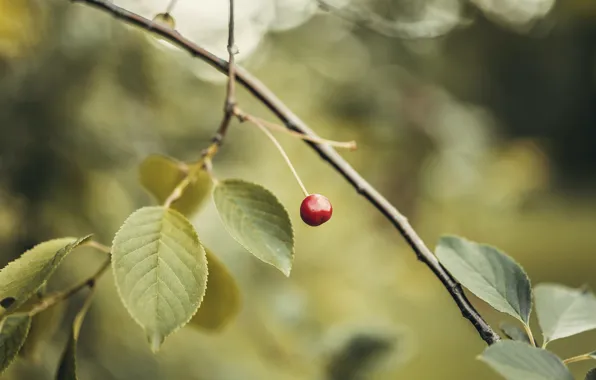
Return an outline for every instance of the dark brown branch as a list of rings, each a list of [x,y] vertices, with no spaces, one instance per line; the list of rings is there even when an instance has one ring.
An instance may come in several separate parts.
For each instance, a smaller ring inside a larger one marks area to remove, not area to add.
[[[419,260],[426,264],[439,279],[451,296],[459,308],[463,316],[470,321],[486,344],[492,344],[500,340],[499,336],[484,320],[466,297],[459,283],[443,268],[434,255],[420,238],[404,216],[341,157],[332,147],[305,141],[326,161],[336,169],[351,185],[389,220],[401,234],[416,254]],[[227,62],[195,44],[172,29],[159,25],[141,16],[102,0],[71,0],[75,2],[85,3],[108,13],[116,18],[156,34],[190,53],[193,56],[202,60],[224,74],[229,74],[230,67]],[[284,124],[288,128],[314,138],[319,137],[263,84],[246,71],[236,66],[235,71],[236,80],[273,112]]]

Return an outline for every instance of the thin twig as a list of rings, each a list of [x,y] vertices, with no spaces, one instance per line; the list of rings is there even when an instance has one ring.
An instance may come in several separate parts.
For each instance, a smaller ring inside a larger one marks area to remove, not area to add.
[[[93,240],[90,240],[84,244],[107,254],[110,254],[111,252],[111,248],[105,245]]]
[[[388,219],[400,233],[416,254],[419,260],[427,265],[443,285],[451,296],[465,318],[469,320],[483,340],[488,344],[492,344],[500,340],[500,336],[490,327],[469,301],[465,295],[460,284],[454,279],[438,261],[432,252],[424,243],[403,215],[384,197],[344,160],[332,147],[305,141],[314,150],[340,174],[364,197]],[[229,74],[229,66],[227,62],[202,48],[180,34],[130,11],[103,0],[72,0],[70,1],[84,3],[108,13],[116,18],[154,33],[205,62],[224,74]],[[276,115],[287,128],[312,137],[319,137],[263,84],[249,73],[239,67],[235,66],[234,71],[235,79]]]
[[[228,72],[228,77],[227,96],[225,108],[225,112],[232,114],[236,104],[235,95],[235,56],[236,52],[235,39],[235,34],[234,30],[235,26],[234,13],[234,0],[229,0],[229,13],[228,36],[228,42],[227,49],[229,57]]]
[[[165,14],[166,14],[170,15],[173,10],[178,1],[179,0],[171,0],[168,5],[166,9]]]
[[[96,282],[107,270],[110,266],[111,260],[111,256],[109,256],[93,275],[82,282],[64,291],[52,294],[42,299],[39,303],[34,305],[27,311],[15,313],[16,314],[24,314],[32,316],[41,312],[69,298],[85,287],[93,288]],[[92,240],[85,243],[86,245],[101,251],[110,255],[111,250],[110,248],[98,242]]]
[[[262,124],[258,118],[250,117],[250,115],[244,114],[241,110],[236,110],[235,114],[239,119],[241,121],[248,121],[252,123],[258,127],[272,142],[278,150],[285,161],[303,192],[305,196],[308,196],[309,194],[290,160],[285,151],[279,142],[267,128]]]
[[[319,144],[326,144],[332,146],[336,148],[342,148],[352,150],[356,150],[357,146],[356,141],[351,141],[343,142],[330,140],[303,134],[274,123],[265,120],[254,116],[249,114],[243,114],[242,117],[246,120],[251,121],[254,125],[258,122],[267,128],[285,133],[302,140],[310,141]]]
[[[183,195],[185,189],[194,181],[200,170],[203,170],[208,160],[207,156],[203,157],[196,163],[191,166],[186,175],[177,185],[172,192],[164,202],[164,207],[168,208],[177,200]]]
[[[95,286],[95,282],[103,275],[110,266],[111,259],[109,257],[93,275],[82,282],[64,291],[52,294],[40,301],[40,303],[36,304],[29,310],[23,312],[13,313],[16,314],[25,314],[31,316],[35,315],[69,298],[84,288]]]
[[[81,308],[77,313],[75,317],[73,322],[72,329],[73,339],[77,340],[79,336],[81,327],[84,319],[92,303],[95,292],[95,286],[91,286],[89,291]]]
[[[214,137],[211,145],[206,152],[206,157],[212,157],[217,151],[224,139],[230,124],[236,104],[235,91],[236,71],[235,66],[235,57],[236,51],[234,31],[235,27],[234,16],[234,0],[229,0],[229,11],[228,38],[227,49],[229,58],[227,68],[227,73],[228,77],[226,95],[224,106],[224,115],[219,127]]]
[[[203,151],[201,160],[189,170],[185,178],[181,181],[177,185],[164,203],[164,207],[168,207],[182,196],[184,191],[204,166],[210,167],[211,158],[216,154],[224,139],[234,114],[234,110],[236,105],[235,92],[235,54],[236,52],[234,32],[235,25],[234,18],[234,0],[229,0],[229,11],[228,38],[227,49],[229,57],[229,61],[227,73],[228,77],[223,113],[224,113],[221,123],[215,134],[209,147]]]

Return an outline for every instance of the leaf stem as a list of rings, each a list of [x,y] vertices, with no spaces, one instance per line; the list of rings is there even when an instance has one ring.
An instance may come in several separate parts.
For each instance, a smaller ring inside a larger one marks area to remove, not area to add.
[[[234,34],[235,25],[234,16],[234,0],[229,0],[229,12],[227,49],[229,58],[228,63],[228,77],[224,107],[224,114],[221,123],[214,136],[210,145],[203,151],[201,160],[191,168],[187,175],[176,187],[168,197],[164,203],[164,207],[169,208],[173,202],[180,198],[186,188],[194,179],[203,166],[210,169],[210,163],[222,144],[234,114],[234,110],[236,106],[235,89],[235,81],[236,77],[235,70],[235,55],[237,51]],[[178,0],[171,0],[170,7]]]
[[[251,116],[244,113],[240,110],[236,108],[234,113],[238,118],[241,122],[248,121],[252,123],[260,129],[272,142],[276,147],[284,159],[304,194],[308,196],[309,194],[290,160],[282,146],[269,130],[261,123],[260,119]]]
[[[228,78],[226,92],[226,96],[224,104],[224,115],[219,127],[213,139],[211,144],[203,155],[205,157],[211,158],[216,154],[224,139],[234,114],[234,109],[236,105],[235,90],[236,73],[235,60],[235,55],[237,52],[237,48],[235,44],[234,29],[235,29],[234,14],[234,0],[229,0],[228,44],[227,45],[228,57],[227,72]]]
[[[310,147],[339,174],[392,224],[412,249],[419,260],[429,268],[441,283],[461,312],[462,316],[471,323],[481,338],[489,345],[499,342],[501,338],[485,320],[471,303],[463,291],[461,286],[439,262],[432,252],[409,222],[407,218],[386,198],[331,147],[326,145],[310,144]],[[209,51],[199,46],[176,31],[169,28],[155,23],[135,13],[118,6],[107,0],[70,0],[74,3],[81,3],[105,13],[109,14],[127,24],[137,26],[168,41],[197,58],[205,62],[225,75],[229,75],[229,63]],[[235,79],[266,107],[276,115],[287,128],[312,136],[316,136],[315,132],[305,123],[267,87],[255,77],[240,67],[235,67]]]
[[[95,294],[95,285],[90,286],[90,291],[87,295],[83,304],[81,308],[77,313],[74,319],[72,329],[73,337],[76,341],[78,339],[81,327],[84,319],[92,303],[93,297]]]
[[[31,309],[27,311],[14,313],[16,315],[26,315],[33,316],[69,298],[85,287],[93,288],[96,282],[107,270],[110,266],[111,260],[109,256],[94,274],[80,283],[64,291],[52,294],[44,298],[37,304],[33,305]],[[93,241],[89,241],[86,245],[97,249],[103,252],[110,253],[110,248],[100,243]]]
[[[111,252],[111,248],[98,242],[93,240],[90,240],[84,244],[107,254],[110,254]]]
[[[351,141],[343,142],[325,139],[318,137],[311,136],[288,129],[282,126],[265,120],[254,116],[249,114],[243,114],[243,116],[246,120],[250,121],[254,124],[258,121],[264,126],[272,130],[279,131],[300,139],[313,142],[319,144],[326,144],[338,148],[342,148],[352,150],[357,150],[357,145],[355,141]]]
[[[172,203],[179,199],[183,195],[184,191],[195,179],[200,170],[202,169],[206,162],[210,161],[210,159],[206,153],[204,157],[196,163],[191,166],[190,165],[190,169],[184,179],[182,179],[167,198],[164,203],[164,207],[168,208],[171,207]]]
[[[581,361],[593,359],[592,358],[590,354],[591,353],[588,353],[584,354],[576,356],[563,360],[564,365],[565,364],[568,364]]]
[[[536,342],[534,338],[533,334],[529,325],[530,324],[523,323],[524,328],[532,345],[535,347],[536,347]]]
[[[168,15],[171,13],[178,1],[179,0],[171,0],[168,5],[166,9],[165,14],[169,14]]]

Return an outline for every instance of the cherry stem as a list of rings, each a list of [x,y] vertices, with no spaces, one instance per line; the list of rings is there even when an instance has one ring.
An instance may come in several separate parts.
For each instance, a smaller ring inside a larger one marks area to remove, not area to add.
[[[309,144],[311,148],[354,188],[362,196],[388,220],[402,236],[421,262],[427,266],[437,278],[452,298],[464,318],[470,322],[480,337],[489,345],[499,342],[501,338],[485,320],[463,292],[459,283],[440,264],[434,255],[404,215],[399,212],[387,199],[331,147],[317,144]],[[229,75],[229,66],[225,61],[186,38],[178,32],[147,19],[140,15],[118,6],[107,0],[71,0],[71,2],[84,4],[128,24],[152,33],[168,41],[189,53],[194,57],[205,62],[223,74]],[[240,84],[244,87],[262,104],[276,115],[287,128],[312,136],[316,134],[282,102],[276,95],[259,80],[247,71],[240,68],[233,73]],[[224,137],[217,134],[219,142]]]
[[[179,0],[171,0],[166,9],[165,14],[170,14],[178,1]]]
[[[265,120],[248,114],[242,116],[247,120],[251,121],[253,124],[257,121],[267,128],[285,133],[297,138],[304,140],[313,142],[319,144],[326,144],[338,148],[342,148],[352,150],[356,150],[357,146],[356,141],[351,141],[343,142],[325,139],[317,137],[309,136],[286,128],[282,126]]]
[[[563,360],[564,365],[565,364],[568,364],[581,361],[593,359],[592,358],[589,352],[588,354],[584,354],[573,357]]]
[[[299,185],[306,197],[310,195],[306,189],[298,174],[286,153],[282,146],[269,130],[263,124],[259,118],[253,117],[249,115],[245,114],[236,107],[234,113],[240,121],[249,121],[259,128],[272,142],[276,147],[278,149]]]

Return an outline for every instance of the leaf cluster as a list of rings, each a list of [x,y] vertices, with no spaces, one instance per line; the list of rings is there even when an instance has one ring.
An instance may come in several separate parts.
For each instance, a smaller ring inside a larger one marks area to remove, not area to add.
[[[552,341],[572,336],[596,328],[596,296],[588,289],[575,289],[556,284],[538,284],[532,288],[528,276],[521,266],[510,257],[496,248],[453,236],[441,237],[436,250],[436,254],[442,264],[464,287],[498,311],[508,314],[518,320],[520,325],[502,323],[501,329],[507,340],[499,341],[489,347],[478,357],[508,380],[574,380],[566,365],[571,362],[596,358],[594,352],[563,360],[554,353],[547,350],[547,345]],[[542,335],[541,345],[538,347],[530,326],[530,315],[534,305]],[[595,378],[596,369],[586,374],[586,380]]]
[[[152,350],[157,351],[168,336],[188,324],[206,330],[219,331],[238,314],[241,307],[240,290],[233,276],[213,252],[203,245],[194,226],[188,218],[198,212],[210,197],[214,202],[225,228],[234,239],[257,258],[273,266],[286,275],[290,275],[294,253],[294,239],[291,221],[285,208],[270,191],[259,185],[235,179],[217,181],[206,168],[203,161],[186,164],[165,156],[151,155],[139,166],[139,182],[153,197],[158,205],[144,207],[133,212],[124,222],[114,237],[111,247],[103,249],[109,256],[114,280],[121,300],[131,316],[144,330]],[[45,289],[47,282],[65,257],[76,248],[87,244],[96,248],[102,244],[91,241],[91,235],[79,239],[70,237],[46,241],[34,247],[0,270],[0,373],[10,365],[20,352],[27,359],[36,348],[39,340],[47,339],[57,326],[58,304],[85,287],[91,288],[85,302],[74,319],[71,332],[56,374],[56,379],[76,379],[76,346],[84,318],[90,306],[96,279],[104,272],[102,268],[86,282],[69,290],[47,295]]]

